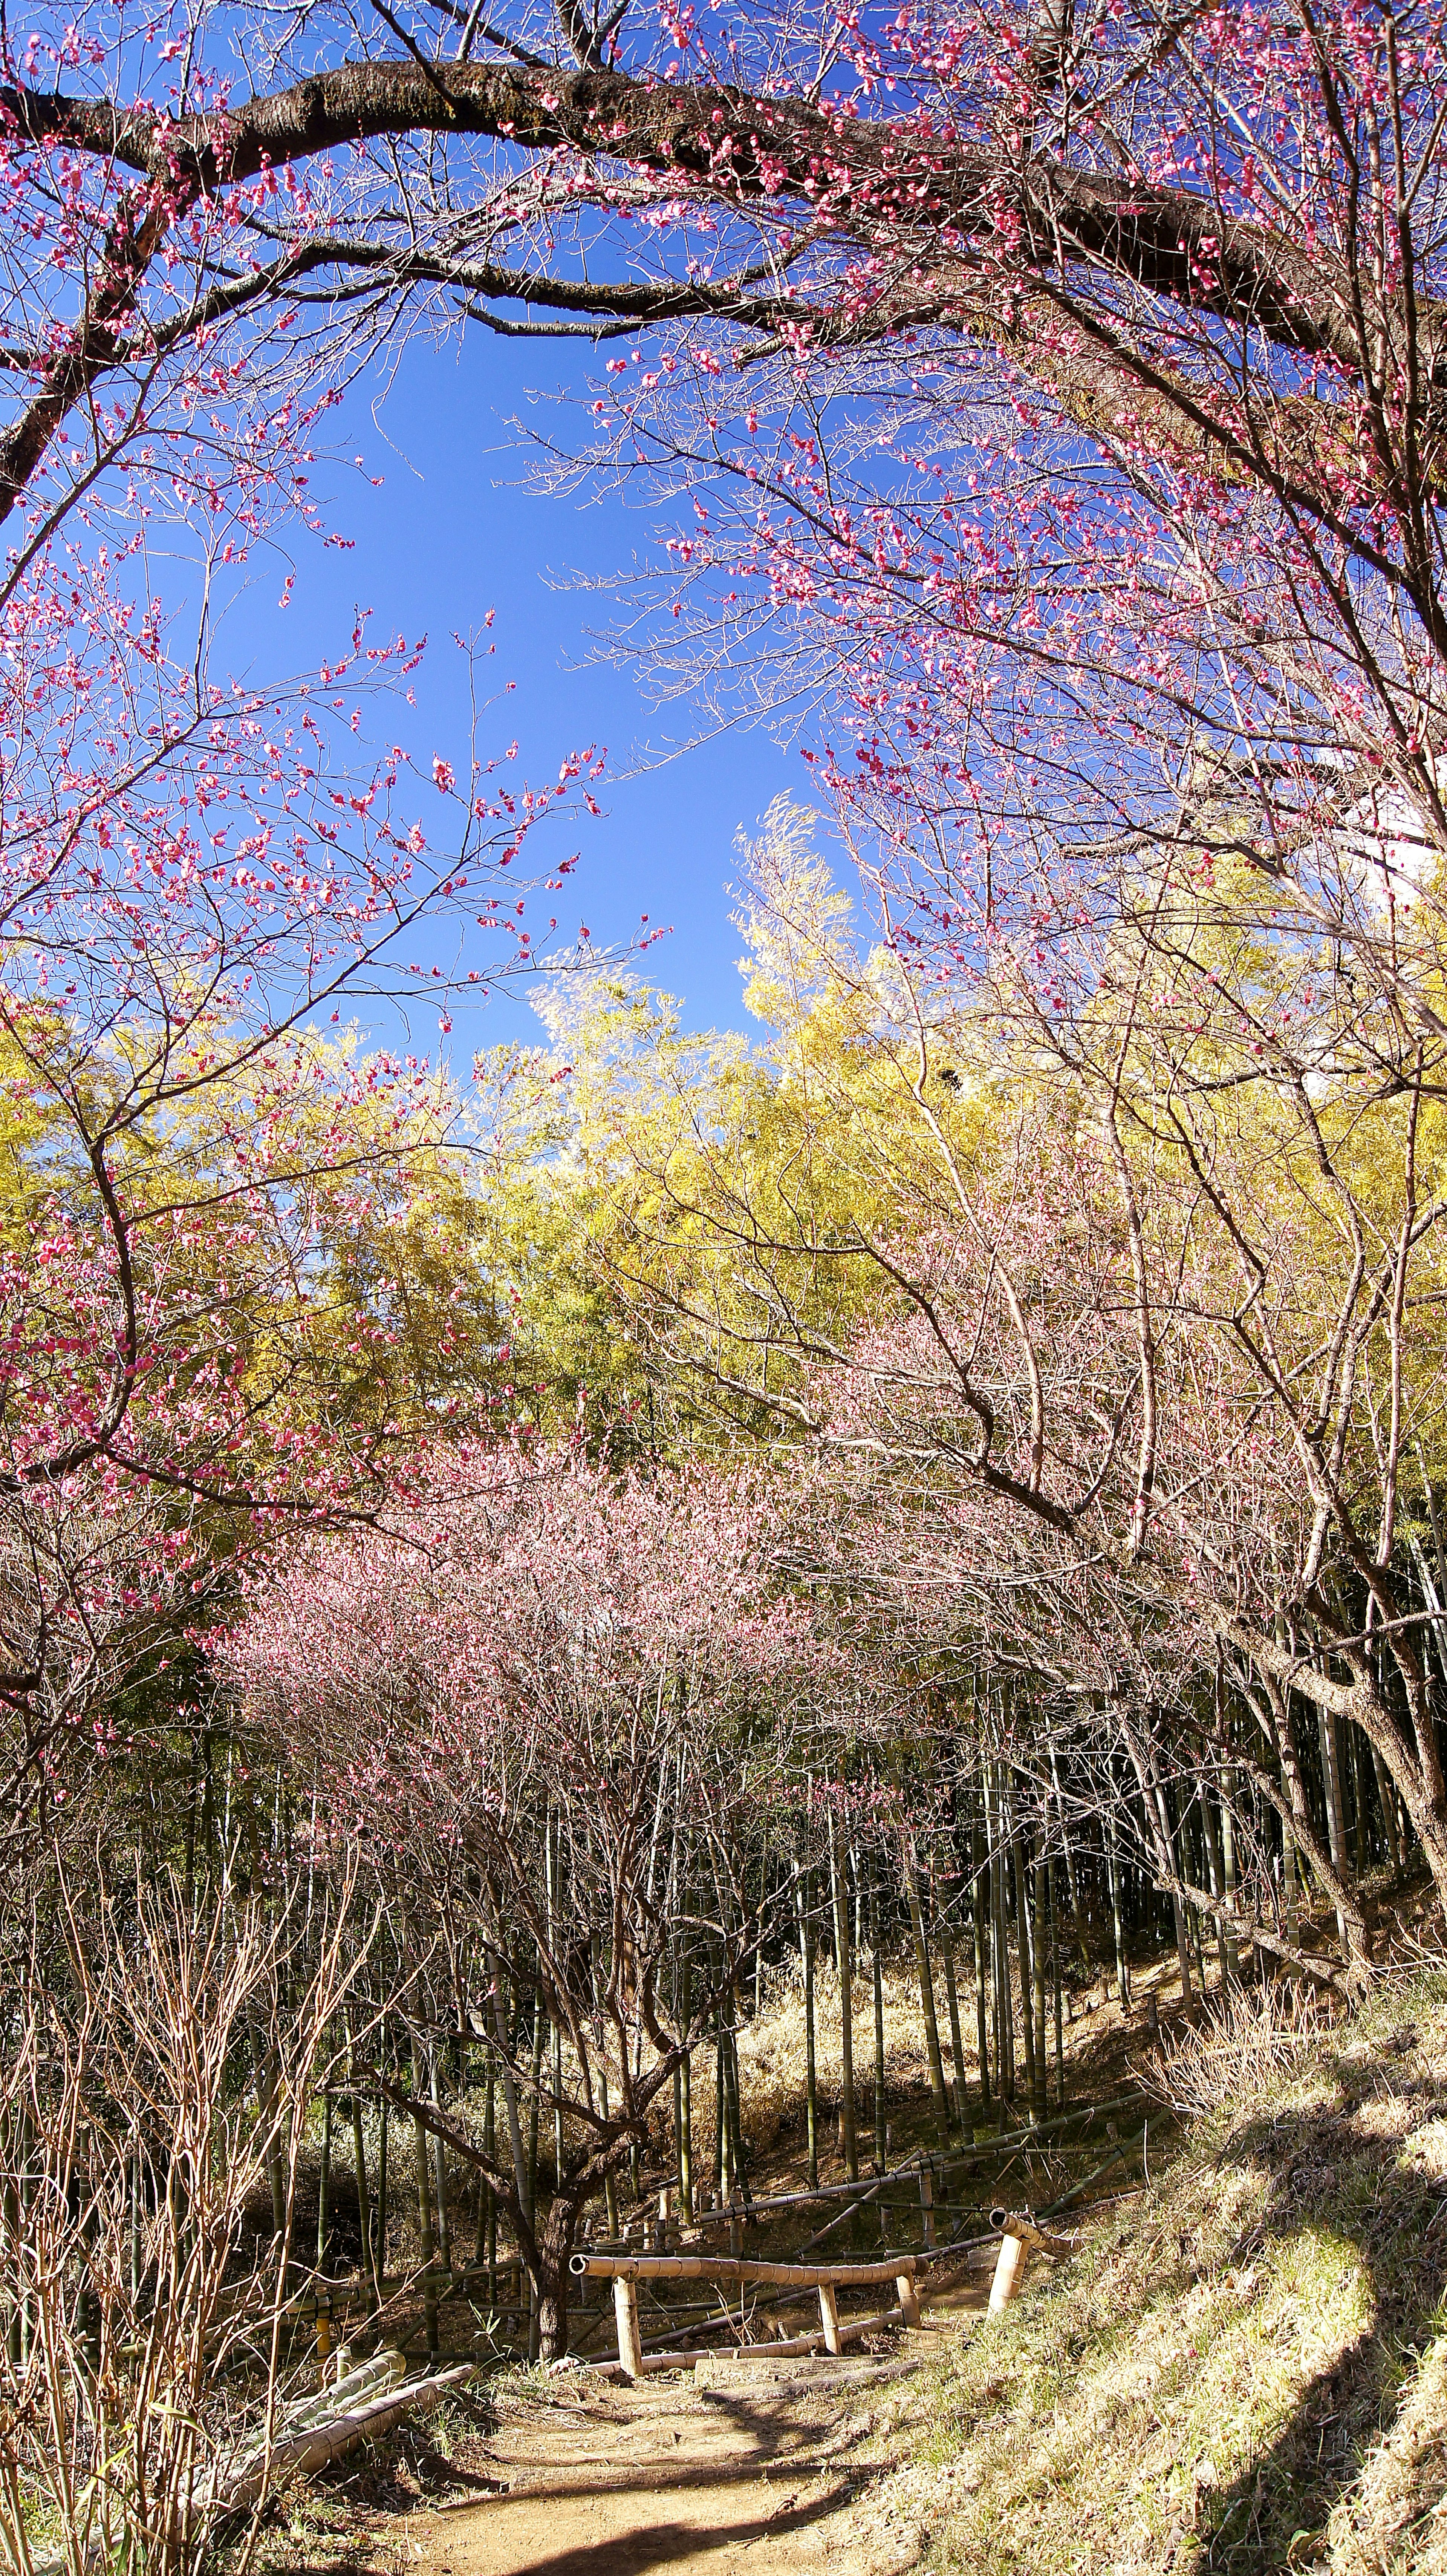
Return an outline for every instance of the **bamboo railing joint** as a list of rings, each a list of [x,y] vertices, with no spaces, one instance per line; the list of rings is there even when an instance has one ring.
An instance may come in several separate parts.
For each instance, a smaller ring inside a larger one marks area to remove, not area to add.
[[[1029,2212],[1008,2212],[1002,2209],[991,2212],[991,2224],[1000,2230],[1001,2244],[988,2301],[989,2313],[998,2313],[1019,2291],[1029,2254],[1042,2250],[1059,2259],[1075,2251],[1074,2241],[1044,2231]]]

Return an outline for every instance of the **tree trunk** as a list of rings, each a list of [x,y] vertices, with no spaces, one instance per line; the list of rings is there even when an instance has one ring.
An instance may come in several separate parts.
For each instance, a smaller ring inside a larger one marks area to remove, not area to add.
[[[361,2101],[355,2090],[350,2097],[361,2247],[361,2267],[370,2313],[376,2313],[381,2303],[372,2261],[370,2220]]]
[[[987,1921],[989,1898],[989,1867],[978,1815],[971,1814],[971,1855],[973,1868],[972,1921],[976,1999],[977,2058],[981,2107],[988,2112],[991,2100],[990,2057],[986,1987]]]
[[[968,2096],[953,1946],[948,1927],[939,1936],[950,2026],[955,2086],[957,2124],[963,2137],[969,2126]]]
[[[534,2288],[534,2308],[538,2358],[545,2366],[564,2357],[568,2351],[569,2319],[570,2259],[574,2249],[579,2206],[575,2196],[560,2189],[553,2196],[543,2228],[534,2232],[537,2249],[537,2273]]]
[[[817,2118],[816,2045],[814,1987],[815,1946],[813,1925],[806,1894],[807,1879],[802,1874],[796,1887],[803,1971],[806,2065],[806,2116],[809,2189],[817,2190],[819,2186]]]
[[[429,2361],[435,2361],[439,2348],[438,2310],[432,2204],[429,2176],[429,2138],[425,2122],[414,2112],[413,2117],[416,2193],[422,2271],[425,2336]],[[411,2041],[414,2096],[421,2101],[425,2092],[419,2040],[414,2030]]]
[[[906,1894],[915,1947],[919,1987],[925,2030],[928,2063],[938,2139],[942,2150],[948,2150],[950,2135],[949,2109],[942,2064],[928,1945],[914,1854],[906,1852],[904,1862]]]
[[[838,1855],[834,1815],[830,1808],[828,1844],[833,1898],[836,1951],[839,1965],[841,2029],[843,2145],[846,2179],[858,2180],[858,2164],[852,2048],[852,1980],[848,1912],[848,1893]]]
[[[1048,2045],[1046,2033],[1046,1967],[1044,1945],[1045,1921],[1048,1899],[1044,1835],[1043,1831],[1035,1862],[1031,1947],[1034,1973],[1034,2017],[1036,2036],[1035,2084],[1032,2096],[1032,2112],[1037,2122],[1043,2122],[1048,2113]]]

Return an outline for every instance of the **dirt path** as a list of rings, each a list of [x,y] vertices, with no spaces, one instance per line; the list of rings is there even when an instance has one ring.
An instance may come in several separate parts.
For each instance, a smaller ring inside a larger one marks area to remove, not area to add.
[[[853,2529],[850,2510],[879,2473],[878,2420],[900,2382],[937,2348],[938,2331],[927,2326],[886,2355],[844,2361],[724,2367],[700,2387],[691,2376],[660,2376],[634,2388],[594,2381],[564,2382],[546,2396],[508,2400],[485,2450],[470,2453],[470,2467],[506,2483],[506,2491],[423,2510],[408,2525],[407,2562],[418,2576],[650,2576],[655,2569],[676,2576],[784,2576],[842,2555],[852,2576],[877,2576],[911,2566],[920,2553],[919,2533]]]

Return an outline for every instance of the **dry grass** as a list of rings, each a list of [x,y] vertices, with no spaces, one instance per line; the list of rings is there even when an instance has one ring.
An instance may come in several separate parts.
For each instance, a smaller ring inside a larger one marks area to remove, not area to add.
[[[801,2119],[805,2095],[806,2053],[801,1971],[792,1959],[772,1976],[761,2015],[747,2022],[738,2035],[741,2125],[756,2155],[766,2154],[783,2131]],[[930,2082],[923,2009],[913,1959],[885,1963],[882,1977],[887,2109],[927,2096]],[[843,2094],[843,2040],[839,1980],[833,1968],[820,1960],[815,1973],[816,2083],[820,2122],[832,2121]],[[860,2122],[871,2116],[875,2038],[872,1972],[867,1964],[851,1981],[851,2026],[855,2084]],[[711,2149],[714,2135],[713,2053],[698,2052],[694,2082],[694,2133]],[[974,1987],[962,1987],[961,2010],[969,2009],[965,2063],[973,2075]],[[937,2001],[942,2051],[949,2068],[951,2046],[942,1980]]]
[[[1334,2026],[1336,2012],[1315,1993],[1268,1985],[1235,1987],[1223,2009],[1218,1999],[1195,2024],[1181,2020],[1163,2034],[1159,2047],[1137,2070],[1144,2091],[1178,2112],[1195,2117],[1207,2116],[1223,2104],[1260,2098],[1300,2066]]]
[[[1204,2100],[1214,2079],[1232,2089],[1199,2117],[1185,2148],[1145,2192],[1089,2226],[1077,2256],[1054,2274],[1043,2269],[1014,2307],[966,2336],[928,2382],[903,2392],[885,2442],[907,2440],[913,2457],[879,2489],[858,2534],[864,2558],[888,2530],[912,2532],[934,2566],[976,2576],[1005,2571],[1221,2571],[1221,2576],[1315,2567],[1355,2576],[1447,2568],[1447,1980],[1440,1972],[1392,1982],[1352,2026],[1311,2030],[1237,2020],[1194,2046],[1172,2043],[1158,2080]]]

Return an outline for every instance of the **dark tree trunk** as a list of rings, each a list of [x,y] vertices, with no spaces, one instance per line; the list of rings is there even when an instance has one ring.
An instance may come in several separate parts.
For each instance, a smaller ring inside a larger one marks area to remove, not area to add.
[[[537,2268],[535,2281],[538,2357],[545,2365],[564,2357],[568,2350],[569,2326],[570,2260],[574,2249],[580,2206],[578,2197],[560,2190],[553,2198],[543,2227],[536,2232]]]

